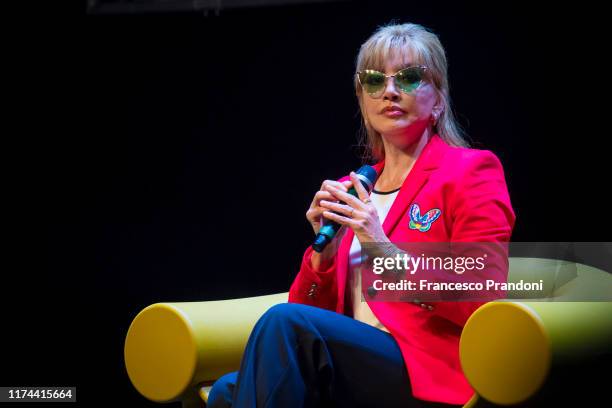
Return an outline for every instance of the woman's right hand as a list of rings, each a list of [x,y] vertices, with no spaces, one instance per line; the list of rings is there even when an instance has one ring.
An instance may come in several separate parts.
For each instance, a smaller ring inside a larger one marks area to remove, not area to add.
[[[316,192],[311,204],[306,213],[306,217],[313,229],[315,235],[317,235],[322,225],[323,218],[322,213],[328,209],[320,206],[320,201],[323,200],[335,202],[339,201],[333,196],[329,190],[329,186],[333,186],[345,192],[352,186],[352,181],[348,180],[341,183],[333,180],[325,180],[322,184],[320,190]]]
[[[348,180],[341,182],[333,180],[325,180],[322,184],[320,190],[316,192],[311,204],[306,213],[306,217],[313,229],[315,235],[319,233],[324,218],[321,214],[328,209],[320,206],[320,201],[323,200],[337,202],[339,201],[333,196],[329,190],[329,186],[335,187],[345,192],[352,186],[352,181]],[[321,254],[314,252],[312,259],[313,268],[317,270],[322,267],[326,266],[336,252],[338,243],[342,238],[346,231],[346,226],[342,226],[338,231],[331,242],[324,250]]]

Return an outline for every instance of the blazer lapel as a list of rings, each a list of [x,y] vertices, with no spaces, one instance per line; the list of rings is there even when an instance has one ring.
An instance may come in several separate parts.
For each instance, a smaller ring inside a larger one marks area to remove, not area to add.
[[[382,225],[385,235],[389,236],[393,231],[402,217],[407,211],[413,199],[427,181],[431,172],[438,167],[447,146],[443,140],[437,134],[432,136],[415,163],[413,167],[404,181],[397,196],[392,205]],[[380,175],[384,166],[384,160],[373,166]],[[376,166],[380,168],[379,172]]]
[[[397,196],[392,205],[382,225],[385,235],[389,236],[394,229],[401,218],[406,212],[413,199],[427,181],[431,171],[437,168],[444,155],[445,149],[449,147],[437,134],[432,136],[418,158],[413,167],[404,181]],[[348,256],[354,236],[353,230],[349,228],[342,240],[339,246],[337,256],[337,279],[338,299],[336,312],[344,315],[344,310],[346,279],[348,271]],[[384,160],[383,160],[371,166],[376,170],[379,176],[384,168]]]

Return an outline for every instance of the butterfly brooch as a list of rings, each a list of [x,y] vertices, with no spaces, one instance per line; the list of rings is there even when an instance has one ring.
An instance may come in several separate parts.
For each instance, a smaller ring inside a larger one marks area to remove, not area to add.
[[[441,210],[436,208],[427,211],[422,217],[420,213],[420,208],[418,204],[415,203],[410,206],[409,213],[410,217],[409,228],[417,230],[421,232],[425,232],[429,230],[433,222],[438,219],[441,214]]]

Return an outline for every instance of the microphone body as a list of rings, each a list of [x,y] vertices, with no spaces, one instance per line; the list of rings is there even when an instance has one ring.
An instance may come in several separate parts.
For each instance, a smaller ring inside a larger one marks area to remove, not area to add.
[[[312,245],[314,251],[321,253],[324,249],[333,239],[338,231],[341,227],[341,224],[330,220],[326,220],[325,225],[322,225]],[[361,183],[368,192],[369,194],[371,192],[378,176],[376,170],[372,167],[368,165],[364,165],[355,172]],[[347,192],[353,196],[358,197],[358,193],[353,185]],[[347,204],[341,201],[340,204]]]

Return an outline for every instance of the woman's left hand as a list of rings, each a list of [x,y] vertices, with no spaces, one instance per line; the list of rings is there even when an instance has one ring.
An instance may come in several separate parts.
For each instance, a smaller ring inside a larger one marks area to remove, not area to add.
[[[347,226],[351,228],[361,243],[368,242],[388,242],[389,240],[384,233],[376,208],[369,201],[369,195],[354,172],[350,172],[350,177],[359,198],[333,187],[329,191],[339,200],[347,204],[336,203],[325,200],[320,200],[320,206],[329,209],[321,213],[325,218]]]

